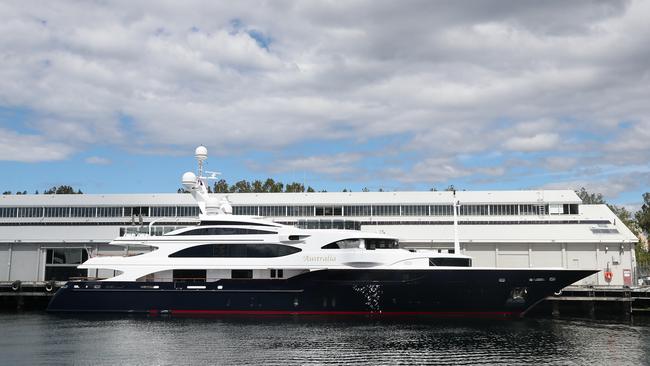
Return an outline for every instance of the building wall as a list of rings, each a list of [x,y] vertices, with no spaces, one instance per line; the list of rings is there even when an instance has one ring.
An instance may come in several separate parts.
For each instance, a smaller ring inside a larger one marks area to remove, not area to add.
[[[9,270],[10,248],[11,244],[6,244],[0,243],[0,281],[9,281]]]
[[[10,259],[11,263],[9,277],[10,281],[16,280],[27,281],[36,281],[40,280],[39,275],[42,272],[40,266],[40,244],[17,243],[12,246]]]

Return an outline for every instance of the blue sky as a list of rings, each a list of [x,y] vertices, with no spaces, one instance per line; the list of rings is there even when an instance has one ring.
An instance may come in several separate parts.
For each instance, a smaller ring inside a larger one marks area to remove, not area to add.
[[[387,2],[359,1],[344,3],[291,1],[264,3],[198,2],[191,5],[162,1],[136,4],[61,2],[36,7],[21,3],[5,4],[0,10],[0,190],[38,192],[65,183],[90,193],[175,192],[183,172],[194,169],[193,149],[203,143],[210,151],[209,169],[221,171],[229,182],[267,178],[303,182],[319,190],[424,190],[452,185],[466,189],[575,189],[584,186],[618,204],[637,208],[643,192],[650,191],[650,63],[650,25],[646,19],[650,5],[643,1],[611,1],[595,6],[589,1],[529,3],[503,1],[454,4],[426,1]]]

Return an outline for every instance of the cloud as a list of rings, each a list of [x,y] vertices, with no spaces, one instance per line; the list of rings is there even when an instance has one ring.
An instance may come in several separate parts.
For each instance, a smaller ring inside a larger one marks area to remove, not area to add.
[[[358,153],[338,153],[340,154],[312,156],[289,159],[282,160],[274,162],[273,166],[266,167],[266,170],[273,172],[295,172],[295,173],[307,171],[332,176],[340,176],[344,174],[349,174],[359,171],[355,164],[360,161],[363,156]]]
[[[43,161],[55,161],[65,159],[69,157],[75,152],[74,148],[61,143],[48,142],[44,136],[38,135],[34,135],[20,134],[10,130],[0,128],[0,161],[10,161],[25,162],[29,163]]]
[[[559,135],[552,133],[541,133],[526,137],[513,137],[504,142],[504,147],[510,150],[525,152],[530,152],[548,150],[552,149],[559,143]]]
[[[95,156],[92,156],[85,158],[84,161],[89,164],[100,165],[107,165],[112,163],[113,162],[109,159],[104,157]]]
[[[196,2],[193,6],[169,1],[120,3],[58,2],[37,7],[19,2],[0,5],[0,107],[31,110],[34,117],[11,131],[31,131],[1,145],[4,150],[20,150],[20,142],[30,138],[52,154],[44,159],[64,159],[98,144],[133,152],[151,151],[170,154],[204,143],[237,160],[259,151],[272,152],[279,170],[304,170],[341,179],[354,179],[366,159],[321,152],[302,158],[286,158],[307,142],[369,141],[401,137],[405,142],[391,147],[393,156],[404,158],[402,164],[388,163],[366,168],[376,177],[386,172],[394,181],[425,184],[446,179],[489,178],[517,175],[523,184],[531,175],[536,181],[565,180],[578,167],[599,171],[616,164],[635,166],[647,161],[650,101],[650,42],[649,3],[645,1],[588,1],[523,3],[518,1],[483,1],[479,3],[414,1],[406,3],[363,0],[354,2],[302,1],[244,3]],[[522,155],[535,156],[516,167],[507,164]],[[457,156],[461,154],[484,164],[480,170]],[[2,159],[24,161],[16,152],[3,154]],[[494,153],[500,156],[486,163],[481,160]],[[376,146],[370,153],[375,155],[385,147]]]

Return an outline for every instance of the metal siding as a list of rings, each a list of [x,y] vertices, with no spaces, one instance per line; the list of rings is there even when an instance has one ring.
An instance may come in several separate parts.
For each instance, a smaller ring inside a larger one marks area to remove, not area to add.
[[[473,266],[480,267],[494,267],[496,262],[496,257],[495,244],[463,244],[465,250],[464,254],[473,257]]]
[[[539,245],[533,245],[532,250],[532,254],[531,261],[532,267],[562,267],[562,245],[557,243],[550,244]]]
[[[11,244],[0,244],[0,281],[9,281],[9,249]]]
[[[39,281],[38,274],[42,270],[39,270],[39,261],[40,253],[38,244],[14,244],[12,251],[12,255],[11,262],[12,260],[11,271],[9,277],[10,281],[16,280],[27,281]]]

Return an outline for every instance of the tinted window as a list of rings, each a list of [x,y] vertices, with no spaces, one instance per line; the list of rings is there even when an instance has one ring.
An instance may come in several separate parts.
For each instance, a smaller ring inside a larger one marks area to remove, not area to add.
[[[263,226],[276,227],[276,225],[259,223],[251,222],[245,222],[225,221],[203,221],[199,224],[203,226],[210,225],[236,225],[257,226]]]
[[[231,278],[236,279],[252,279],[253,277],[253,271],[251,270],[231,270]]]
[[[372,250],[375,249],[395,249],[399,248],[397,240],[387,239],[365,239],[365,245],[366,249]]]
[[[200,228],[187,231],[175,235],[240,235],[263,234],[277,234],[274,232],[261,230],[241,228],[229,228],[218,227],[214,228]]]
[[[301,249],[285,245],[269,244],[205,244],[184,249],[175,253],[170,254],[169,257],[196,258],[222,257],[237,258],[257,258],[280,257],[296,253],[301,251]]]
[[[439,258],[429,258],[429,266],[450,266],[467,267],[471,267],[471,259],[467,258]]]

